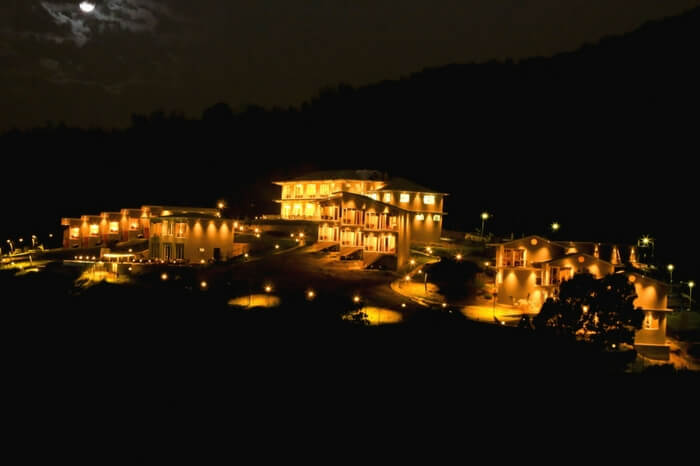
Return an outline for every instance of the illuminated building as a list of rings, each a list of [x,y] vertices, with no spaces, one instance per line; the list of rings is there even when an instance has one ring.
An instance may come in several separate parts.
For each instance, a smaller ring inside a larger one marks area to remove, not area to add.
[[[232,258],[234,249],[234,221],[230,219],[224,219],[216,215],[180,211],[164,210],[159,217],[150,217],[150,224],[149,251],[150,257],[167,261],[177,260],[186,263],[200,263],[212,260],[218,261]]]
[[[556,295],[560,284],[577,274],[586,272],[598,278],[617,272],[625,264],[636,266],[636,248],[596,243],[551,241],[538,235],[523,238],[493,245],[496,249],[495,269],[496,273],[497,300],[500,304],[513,305],[532,312],[539,311],[547,298]],[[662,359],[668,358],[669,348],[666,342],[666,314],[671,311],[668,307],[669,285],[635,272],[626,272],[638,295],[633,304],[644,312],[644,321],[641,329],[636,332],[635,347],[641,352],[651,357]]]
[[[291,180],[274,182],[282,188],[281,198],[276,201],[280,204],[280,218],[284,220],[306,220],[318,223],[318,237],[321,242],[337,243],[342,247],[361,247],[364,256],[373,257],[377,254],[395,254],[400,267],[407,259],[410,242],[428,243],[440,241],[444,211],[444,193],[440,193],[401,178],[386,179],[381,172],[366,170],[339,170],[311,173]]]

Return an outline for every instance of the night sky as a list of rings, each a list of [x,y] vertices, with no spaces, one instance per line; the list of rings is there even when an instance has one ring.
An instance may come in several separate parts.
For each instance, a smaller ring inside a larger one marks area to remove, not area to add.
[[[24,128],[60,120],[70,125],[110,127],[127,125],[132,112],[147,113],[157,108],[182,111],[189,116],[200,115],[204,108],[223,100],[235,108],[249,104],[294,106],[316,94],[321,87],[342,82],[357,85],[398,77],[427,67],[452,63],[547,55],[573,49],[607,35],[629,32],[647,21],[679,13],[700,3],[696,0],[567,0],[438,0],[426,1],[352,0],[262,0],[248,3],[234,0],[95,0],[96,10],[87,15],[79,10],[79,1],[2,0],[0,10],[0,131],[14,127]]]

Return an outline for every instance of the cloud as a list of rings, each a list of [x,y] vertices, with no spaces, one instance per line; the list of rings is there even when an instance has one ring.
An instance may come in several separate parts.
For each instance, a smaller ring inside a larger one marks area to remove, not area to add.
[[[181,21],[166,4],[153,0],[107,0],[102,2],[96,2],[96,9],[90,14],[83,13],[79,8],[77,1],[72,3],[45,1],[39,3],[49,15],[55,25],[70,29],[66,36],[35,33],[35,37],[59,43],[69,40],[82,48],[94,35],[116,27],[122,30],[137,33],[155,32],[163,18],[177,21]]]
[[[41,58],[40,61],[40,65],[44,68],[51,71],[57,71],[60,66],[60,62],[57,62],[59,61],[48,58]]]

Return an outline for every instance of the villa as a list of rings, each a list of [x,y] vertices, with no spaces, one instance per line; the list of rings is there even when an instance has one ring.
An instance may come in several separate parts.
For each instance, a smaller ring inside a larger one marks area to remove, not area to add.
[[[401,178],[388,179],[381,172],[369,170],[337,170],[311,173],[291,180],[274,182],[281,187],[280,216],[282,220],[306,220],[318,223],[318,242],[339,246],[343,256],[358,251],[367,265],[383,256],[395,257],[395,267],[401,267],[407,262],[411,243],[429,243],[439,241],[442,231],[445,193],[441,193]]]
[[[625,263],[633,268],[638,267],[636,247],[630,246],[625,247],[595,243],[551,241],[535,235],[494,245],[496,249],[495,261],[497,300],[501,304],[518,306],[531,312],[538,312],[548,297],[556,296],[560,284],[577,274],[587,272],[597,278],[614,273],[626,273],[630,282],[634,285],[637,297],[633,304],[644,313],[643,327],[635,334],[635,347],[644,354],[654,358],[668,359],[669,348],[666,342],[666,314],[672,310],[668,308],[669,285],[634,271],[630,272],[623,269]]]

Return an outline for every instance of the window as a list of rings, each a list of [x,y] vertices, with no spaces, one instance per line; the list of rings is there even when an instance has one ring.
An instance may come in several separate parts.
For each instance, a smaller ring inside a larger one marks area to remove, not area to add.
[[[99,225],[97,224],[91,224],[89,228],[89,232],[91,236],[98,236],[99,234]]]
[[[425,218],[424,214],[417,214],[415,217],[415,219],[419,221],[423,221]]]
[[[408,203],[410,199],[410,197],[408,193],[404,193],[400,194],[400,202],[403,203]]]
[[[659,319],[655,317],[653,312],[647,312],[644,318],[643,328],[647,330],[658,330],[659,328]]]
[[[424,195],[423,198],[423,203],[427,205],[434,205],[435,203],[435,196],[433,195]]]
[[[329,185],[327,184],[321,184],[320,187],[320,195],[323,196],[327,196],[330,194]]]
[[[283,215],[282,213],[283,218],[289,218],[291,211],[291,207],[289,204],[285,204],[284,206],[283,204]]]
[[[384,193],[383,198],[383,202],[387,203],[391,203],[392,201],[392,194],[390,193]]]
[[[109,232],[112,233],[118,233],[119,231],[119,222],[110,222],[109,225]]]
[[[163,259],[167,261],[171,260],[172,258],[172,245],[167,243],[163,245]]]
[[[441,216],[437,214],[436,214],[434,215],[433,216],[433,221],[438,222],[441,220]]]
[[[306,205],[305,212],[305,216],[308,217],[314,217],[316,208],[315,204],[311,203],[307,203]]]
[[[293,209],[292,215],[295,217],[299,217],[302,216],[302,204],[294,204]]]
[[[282,198],[285,199],[289,197],[290,186],[288,185],[283,185],[282,188]]]
[[[176,259],[180,259],[184,260],[185,256],[185,245],[183,244],[177,244],[176,243],[175,248]]]
[[[316,195],[316,184],[307,184],[306,189],[307,198],[308,197],[315,197]]]
[[[165,223],[164,221],[166,231],[165,231],[164,235],[172,236],[173,234],[173,227],[174,223],[171,221],[166,221]]]
[[[369,196],[368,197],[372,198],[373,200],[378,201],[379,199],[379,195],[376,193],[371,193],[367,195]]]
[[[295,189],[294,193],[296,198],[300,198],[303,197],[303,185],[301,184],[297,184],[296,186],[295,184]]]
[[[138,222],[131,222],[130,225],[130,230],[133,231],[137,230],[139,229],[139,225]]]
[[[187,226],[187,224],[185,223],[177,223],[176,226],[176,237],[179,238],[184,238]]]
[[[79,227],[73,227],[71,228],[70,229],[70,237],[71,239],[75,239],[79,238],[80,234],[80,230]]]
[[[504,249],[503,264],[504,267],[521,267],[525,265],[524,256],[525,251],[522,249],[509,249]]]

